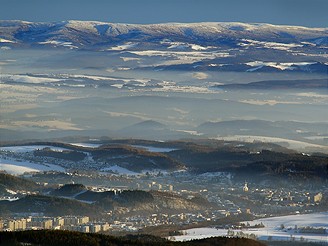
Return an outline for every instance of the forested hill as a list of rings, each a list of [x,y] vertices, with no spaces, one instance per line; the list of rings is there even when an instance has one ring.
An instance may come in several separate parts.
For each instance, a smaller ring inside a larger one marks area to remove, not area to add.
[[[0,172],[0,195],[6,195],[8,192],[8,190],[15,191],[19,190],[32,191],[36,190],[41,187],[34,182],[33,181],[14,176],[9,174],[3,173]]]

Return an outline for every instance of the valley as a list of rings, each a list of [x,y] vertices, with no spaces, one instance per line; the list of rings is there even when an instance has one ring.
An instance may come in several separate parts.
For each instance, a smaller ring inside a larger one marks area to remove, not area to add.
[[[68,230],[99,233],[93,235],[98,242],[107,240],[103,234],[126,237],[111,240],[137,240],[143,234],[153,234],[145,239],[177,245],[186,243],[172,242],[212,236],[233,236],[263,240],[270,244],[288,237],[289,241],[326,243],[328,226],[323,219],[317,225],[318,216],[326,217],[328,201],[328,70],[327,41],[328,29],[258,23],[220,22],[146,24],[121,24],[92,21],[37,22],[1,20],[0,28],[0,231],[41,230],[27,233],[44,233],[43,229]],[[204,244],[219,241],[227,238],[205,239]],[[298,216],[310,222],[300,224]],[[21,235],[1,233],[11,238]],[[78,237],[91,234],[69,234]],[[302,228],[295,228],[292,223],[298,223]],[[286,224],[286,228],[278,228],[280,223]]]

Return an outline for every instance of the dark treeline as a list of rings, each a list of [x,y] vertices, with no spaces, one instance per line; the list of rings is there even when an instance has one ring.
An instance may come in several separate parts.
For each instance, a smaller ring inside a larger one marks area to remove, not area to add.
[[[88,155],[82,152],[70,150],[58,151],[54,151],[50,149],[52,148],[47,147],[40,150],[36,150],[33,152],[34,156],[50,157],[60,159],[72,161],[80,161],[86,158],[87,156]]]
[[[158,237],[147,235],[129,235],[122,237],[114,237],[101,234],[83,233],[70,231],[50,230],[39,230],[37,231],[2,232],[0,232],[0,245],[7,245],[16,246],[20,245],[57,246],[61,245],[72,246],[130,246],[128,245],[149,246],[153,245],[160,246],[194,246],[198,245],[203,246],[214,246],[218,245],[223,246],[264,246],[264,244],[254,240],[239,238],[214,237],[212,238],[197,240],[186,242],[174,242]]]

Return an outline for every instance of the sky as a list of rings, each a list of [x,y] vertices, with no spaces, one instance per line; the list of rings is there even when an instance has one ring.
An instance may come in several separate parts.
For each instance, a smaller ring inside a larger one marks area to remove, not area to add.
[[[148,24],[155,23],[178,22],[223,22],[228,21],[245,22],[268,23],[274,24],[297,25],[312,27],[328,27],[328,0],[0,0],[0,19],[9,20],[44,21],[44,22],[70,20],[92,20],[108,22]]]

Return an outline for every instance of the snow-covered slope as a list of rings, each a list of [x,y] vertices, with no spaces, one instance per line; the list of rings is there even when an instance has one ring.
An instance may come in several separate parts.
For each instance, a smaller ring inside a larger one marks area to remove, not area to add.
[[[62,46],[73,48],[92,48],[102,46],[117,44],[123,42],[156,42],[161,41],[169,47],[175,46],[169,42],[180,42],[193,43],[195,48],[200,48],[196,45],[207,44],[217,45],[219,43],[228,44],[237,44],[244,39],[248,45],[250,41],[261,42],[282,43],[295,46],[302,42],[306,42],[312,45],[326,45],[328,34],[328,28],[311,28],[295,26],[288,26],[265,24],[225,23],[197,23],[185,24],[175,23],[144,25],[130,24],[119,24],[89,21],[69,21],[46,23],[36,23],[21,21],[0,21],[0,36],[1,40],[5,40],[9,43],[14,42],[20,44],[24,44]]]

